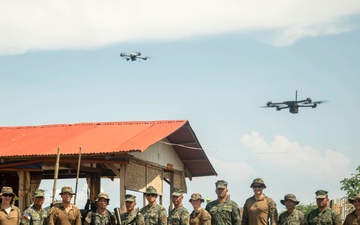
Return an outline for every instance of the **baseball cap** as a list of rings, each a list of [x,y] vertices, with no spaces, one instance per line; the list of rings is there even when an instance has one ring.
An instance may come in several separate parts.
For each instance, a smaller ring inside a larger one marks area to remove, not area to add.
[[[226,189],[227,188],[227,184],[229,184],[224,180],[218,180],[215,184],[216,188],[222,188]]]

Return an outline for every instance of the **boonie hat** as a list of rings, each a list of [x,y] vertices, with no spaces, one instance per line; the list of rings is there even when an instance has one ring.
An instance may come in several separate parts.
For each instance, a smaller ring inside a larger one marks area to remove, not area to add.
[[[204,202],[204,199],[202,197],[200,193],[193,193],[191,196],[190,200],[188,201],[191,202],[193,200],[201,200],[199,201]]]
[[[3,186],[1,192],[1,194],[10,194],[14,196],[15,196],[15,193],[14,193],[12,188],[7,186]]]
[[[177,188],[173,188],[172,196],[180,196],[184,193],[183,192],[181,189]]]
[[[136,196],[130,194],[126,194],[128,195],[125,195],[125,202],[132,202],[136,201]]]
[[[62,186],[61,192],[58,194],[60,195],[64,193],[70,193],[71,195],[75,195],[75,194],[72,190],[72,188],[68,186],[64,186],[63,188]]]
[[[154,194],[158,195],[156,188],[152,186],[149,186],[146,190],[145,194]]]
[[[360,199],[360,193],[358,193],[353,197],[348,199],[349,202],[352,203],[353,203],[354,200],[356,200]]]
[[[290,200],[294,202],[296,206],[297,205],[298,205],[300,201],[297,200],[295,195],[293,194],[287,194],[284,196],[284,200],[280,200],[280,202],[284,205],[285,200]]]
[[[226,189],[227,188],[227,184],[229,184],[224,180],[218,180],[215,184],[216,188],[221,188]]]
[[[263,179],[261,178],[258,178],[254,179],[250,186],[252,188],[254,185],[259,184],[264,186],[265,189],[266,187],[266,186]]]
[[[109,194],[107,194],[103,192],[99,193],[96,200],[95,199],[96,202],[99,201],[100,198],[103,198],[109,201],[110,199],[108,195]]]
[[[45,196],[44,193],[45,191],[41,189],[38,189],[32,192],[32,196],[33,198],[40,197],[44,197]]]
[[[316,199],[322,198],[326,198],[328,193],[328,191],[323,190],[319,190],[315,192],[316,195]]]

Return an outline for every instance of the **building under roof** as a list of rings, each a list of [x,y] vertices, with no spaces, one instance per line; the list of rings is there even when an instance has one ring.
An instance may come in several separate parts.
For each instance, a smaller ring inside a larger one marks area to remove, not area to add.
[[[164,120],[162,121],[106,122],[79,123],[73,124],[57,124],[34,126],[0,127],[0,186],[11,186],[19,197],[18,205],[23,210],[31,204],[31,192],[39,187],[42,179],[86,178],[90,191],[90,200],[94,200],[100,191],[101,178],[119,179],[120,184],[120,206],[124,201],[123,197],[127,190],[144,192],[149,185],[156,187],[162,200],[164,181],[170,185],[170,191],[175,186],[187,192],[186,177],[190,180],[194,177],[211,176],[218,175],[207,157],[188,121],[184,120]],[[55,186],[52,194],[55,195]]]

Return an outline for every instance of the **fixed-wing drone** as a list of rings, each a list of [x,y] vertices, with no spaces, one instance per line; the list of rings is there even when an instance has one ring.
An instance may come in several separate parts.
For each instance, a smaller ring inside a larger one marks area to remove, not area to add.
[[[131,60],[132,61],[137,61],[146,60],[150,57],[142,57],[140,52],[134,52],[129,54],[127,53],[120,53],[120,57],[124,57],[127,61]]]
[[[316,108],[318,104],[325,102],[323,101],[318,101],[314,102],[311,98],[307,98],[303,100],[297,100],[297,92],[296,90],[295,97],[295,101],[291,101],[277,102],[279,103],[269,101],[269,102],[266,103],[266,106],[262,106],[267,108],[270,107],[274,107],[279,111],[283,109],[289,108],[289,112],[294,114],[298,113],[299,107],[307,107]]]

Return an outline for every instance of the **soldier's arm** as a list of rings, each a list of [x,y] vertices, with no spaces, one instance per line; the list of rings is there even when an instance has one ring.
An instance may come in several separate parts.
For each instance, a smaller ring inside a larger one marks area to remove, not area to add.
[[[54,225],[56,222],[57,217],[56,213],[57,215],[57,211],[56,207],[52,207],[49,211],[48,219],[47,224],[48,225]]]
[[[237,204],[235,202],[232,208],[232,213],[231,217],[232,223],[234,225],[241,225],[241,220],[239,208]]]
[[[208,211],[204,209],[203,211],[202,209],[202,215],[201,220],[202,218],[203,225],[211,225],[211,216]]]
[[[30,218],[27,218],[27,216],[25,216],[28,212],[26,209],[23,213],[23,215],[21,217],[21,224],[24,225],[30,225]]]
[[[334,213],[333,220],[333,224],[336,225],[342,225],[342,222],[339,214],[338,213]]]
[[[163,207],[162,207],[159,213],[159,218],[158,225],[167,225],[167,216],[166,209]]]
[[[76,217],[75,225],[82,225],[81,217],[81,213],[79,209],[76,207],[76,212],[77,210]]]
[[[84,225],[90,225],[91,221],[92,212],[91,211],[89,212],[88,213],[84,220]]]
[[[271,198],[271,201],[269,203],[269,211],[270,225],[278,225],[278,214],[276,206],[276,204]]]
[[[190,215],[188,211],[184,211],[181,216],[181,219],[180,224],[183,225],[189,225],[190,219]]]
[[[243,208],[243,211],[241,224],[244,225],[248,225],[248,218],[249,218],[247,206],[245,201]]]
[[[137,225],[145,225],[145,222],[144,217],[140,212],[138,213],[137,214]]]

